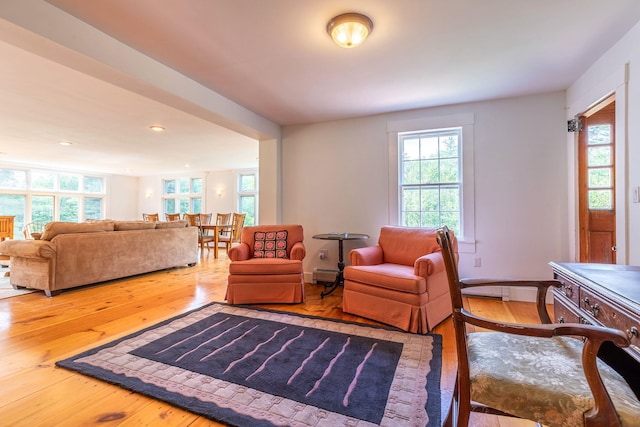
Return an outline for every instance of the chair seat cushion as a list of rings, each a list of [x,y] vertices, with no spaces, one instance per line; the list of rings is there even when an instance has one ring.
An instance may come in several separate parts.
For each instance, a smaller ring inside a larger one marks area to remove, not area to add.
[[[496,332],[477,332],[468,335],[468,350],[471,379],[471,396],[474,401],[526,419],[535,420],[549,426],[583,426],[582,414],[593,406],[593,401],[581,363],[582,340],[560,337],[550,339],[515,335]],[[608,365],[598,359],[599,372],[615,406],[623,426],[639,426],[640,403],[624,379]]]
[[[302,261],[282,258],[252,258],[245,261],[235,261],[229,264],[229,275],[276,275],[302,273]]]
[[[414,275],[414,270],[413,266],[409,266],[387,263],[382,264],[365,266],[347,266],[344,271],[344,276],[346,280],[357,282],[376,287],[414,294],[421,294],[426,292],[426,280],[422,277]]]

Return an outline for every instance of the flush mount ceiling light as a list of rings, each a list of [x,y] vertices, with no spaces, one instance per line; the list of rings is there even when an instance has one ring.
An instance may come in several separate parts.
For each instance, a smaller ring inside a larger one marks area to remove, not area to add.
[[[161,126],[157,125],[153,125],[149,127],[151,128],[150,129],[156,132],[161,132],[165,130],[165,128]]]
[[[327,26],[327,32],[338,46],[345,48],[351,48],[356,47],[362,44],[373,29],[373,21],[368,17],[358,13],[346,13],[337,16],[330,20]]]
[[[71,146],[72,144],[71,142],[67,141],[61,141],[60,140],[59,145],[67,146]]]

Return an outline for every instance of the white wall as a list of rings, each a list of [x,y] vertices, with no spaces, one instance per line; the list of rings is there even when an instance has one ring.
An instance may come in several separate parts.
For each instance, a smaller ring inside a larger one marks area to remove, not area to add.
[[[604,96],[616,92],[616,184],[618,192],[616,199],[616,213],[619,219],[617,226],[617,245],[619,249],[617,262],[621,264],[640,265],[640,203],[633,203],[634,189],[640,187],[640,122],[640,48],[640,22],[585,72],[567,91],[567,120],[586,110]],[[577,222],[574,208],[569,217],[569,229],[571,233],[576,234]],[[567,141],[567,149],[571,157],[575,151],[575,141],[570,137]],[[569,177],[569,191],[574,193],[576,179],[574,171]]]
[[[130,220],[141,219],[139,212],[138,205],[140,202],[139,178],[135,177],[118,175],[111,175],[107,177],[108,194],[106,204],[105,218],[120,220]]]
[[[332,231],[361,232],[372,237],[363,243],[345,242],[345,256],[353,246],[376,244],[380,227],[389,223],[390,208],[388,198],[388,160],[387,123],[391,121],[469,113],[474,114],[476,231],[477,250],[475,254],[462,254],[460,266],[462,276],[481,277],[551,278],[552,274],[548,261],[567,261],[569,243],[563,230],[567,228],[567,169],[565,105],[564,91],[539,95],[402,112],[309,125],[287,126],[283,130],[282,175],[283,223],[299,223],[304,226],[307,251],[304,267],[306,273],[312,272],[314,267],[334,268],[337,261],[337,243],[311,239],[314,234]],[[322,248],[329,248],[329,260],[319,261],[318,251]],[[481,257],[481,268],[472,267],[475,257]]]

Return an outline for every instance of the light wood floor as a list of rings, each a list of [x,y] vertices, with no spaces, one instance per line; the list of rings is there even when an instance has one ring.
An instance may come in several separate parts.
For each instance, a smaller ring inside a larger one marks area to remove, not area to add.
[[[156,426],[217,426],[221,425],[172,406],[54,366],[55,362],[211,302],[224,302],[228,264],[224,250],[217,261],[206,251],[196,267],[177,268],[65,292],[53,298],[47,298],[40,292],[0,300],[0,426]],[[307,284],[307,302],[295,305],[270,305],[266,307],[306,314],[375,324],[375,322],[346,314],[341,311],[341,288],[326,298],[320,299],[321,286]],[[488,314],[506,321],[537,322],[533,303],[503,302],[475,298],[468,301],[472,310],[480,314]],[[442,412],[444,418],[451,396],[455,365],[452,324],[447,320],[433,331],[443,336]],[[472,425],[487,427],[514,427],[533,426],[533,423],[484,415],[473,414]]]

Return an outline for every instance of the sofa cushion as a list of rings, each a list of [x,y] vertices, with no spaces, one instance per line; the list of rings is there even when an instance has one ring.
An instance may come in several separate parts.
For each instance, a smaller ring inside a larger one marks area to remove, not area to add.
[[[174,221],[160,222],[156,222],[155,224],[155,228],[158,229],[182,228],[183,228],[189,225],[187,220],[176,220]]]
[[[256,231],[254,234],[254,258],[287,258],[287,238],[288,232],[285,230],[281,230],[277,231]]]
[[[115,231],[139,230],[148,229],[152,229],[156,228],[156,223],[148,221],[137,220],[135,221],[119,221],[115,222]]]
[[[87,233],[97,232],[114,231],[114,222],[110,221],[100,221],[102,222],[86,223],[60,222],[51,222],[46,224],[45,229],[41,237],[41,240],[51,240],[56,236],[60,234]]]
[[[281,259],[253,258],[245,261],[238,261],[230,263],[229,268],[230,278],[234,275],[256,275],[270,277],[274,277],[277,275],[283,275],[294,274],[301,275],[303,271],[301,260]]]
[[[362,283],[370,286],[384,288],[392,290],[414,294],[421,294],[427,291],[426,281],[424,277],[414,275],[413,267],[396,264],[383,263],[383,264],[368,266],[347,266],[344,271],[344,276],[346,280]]]

